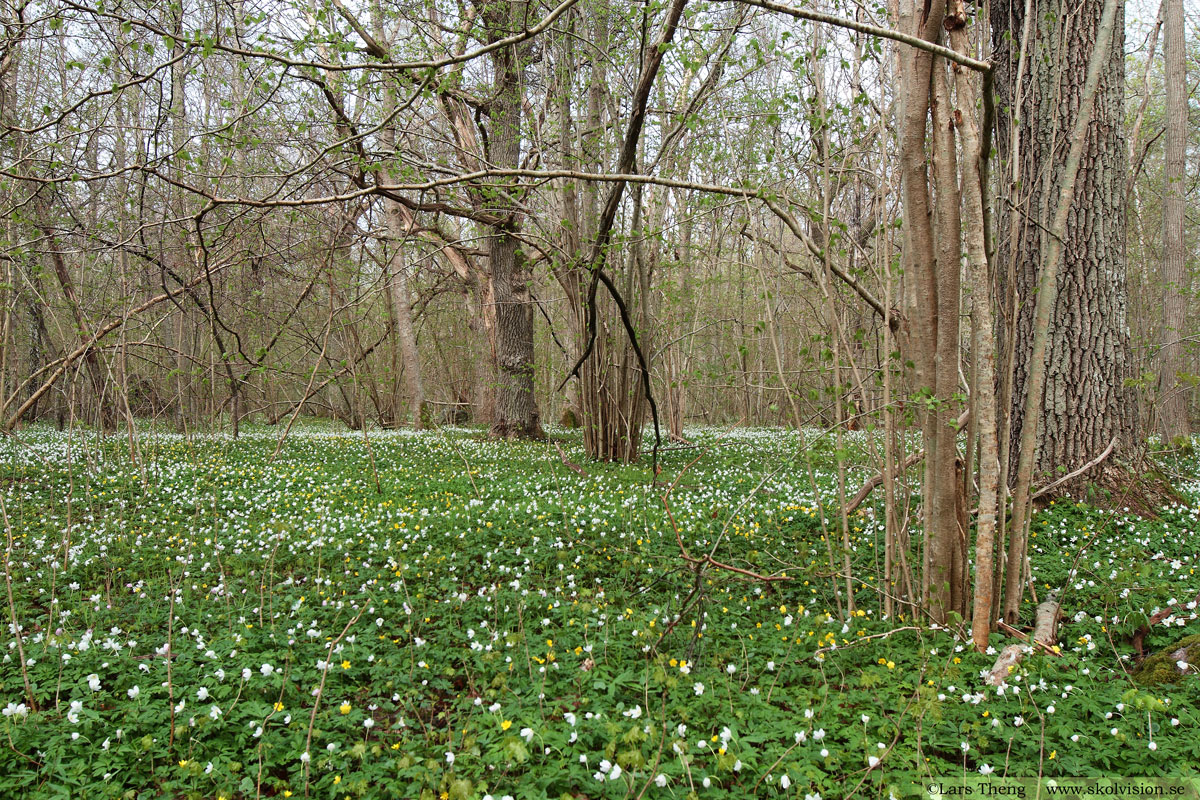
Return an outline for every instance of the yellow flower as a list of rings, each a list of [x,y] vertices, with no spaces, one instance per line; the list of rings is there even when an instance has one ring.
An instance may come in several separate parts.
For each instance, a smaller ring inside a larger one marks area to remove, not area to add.
[[[274,711],[278,712],[284,710],[284,704],[278,701],[273,704]]]
[[[512,722],[509,720],[503,720],[501,723],[501,727],[503,731],[506,731],[512,726]]]
[[[181,768],[186,768],[189,762],[185,759],[183,759],[178,762],[178,766]]]
[[[352,706],[348,702],[344,702],[339,706],[339,710],[342,715],[346,715],[350,713]]]
[[[678,660],[674,658],[671,658],[668,663],[670,667],[674,668],[678,666]]]
[[[888,660],[886,665],[889,670],[895,669],[895,665],[894,661],[893,661]]]
[[[345,670],[350,668],[351,664],[348,660],[343,660],[343,662],[341,662],[341,667]]]
[[[290,790],[284,790],[282,794],[285,798],[293,796],[293,792]]]
[[[333,781],[335,785],[340,784],[341,780],[341,776],[340,775],[336,775]]]
[[[391,749],[396,750],[400,749],[400,742],[397,742],[392,745],[391,744]]]

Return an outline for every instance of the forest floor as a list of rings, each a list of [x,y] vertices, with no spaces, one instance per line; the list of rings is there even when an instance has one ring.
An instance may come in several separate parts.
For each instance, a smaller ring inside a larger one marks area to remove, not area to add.
[[[1200,759],[1200,675],[1148,688],[1131,681],[1133,635],[1157,610],[1179,607],[1145,637],[1148,653],[1200,632],[1196,606],[1200,483],[1179,484],[1189,502],[1161,508],[1155,519],[1058,502],[1035,516],[1031,565],[1039,595],[1055,589],[1063,600],[1062,656],[1030,655],[1005,688],[988,688],[980,678],[995,656],[974,653],[959,630],[931,630],[902,615],[881,618],[882,491],[852,517],[849,538],[857,609],[844,620],[841,538],[835,453],[831,439],[774,430],[687,431],[703,448],[664,451],[662,478],[679,480],[664,509],[665,487],[648,485],[648,467],[588,464],[576,433],[554,433],[574,471],[551,443],[497,443],[472,430],[352,433],[312,426],[294,431],[273,460],[279,429],[252,428],[239,439],[140,432],[134,461],[127,438],[33,428],[0,441],[0,486],[8,544],[6,624],[15,618],[23,637],[5,636],[0,675],[0,796],[239,798],[267,796],[471,798],[796,797],[927,797],[927,785],[985,776],[1197,776]],[[876,471],[867,434],[855,433],[847,446],[847,496]],[[698,577],[680,555],[686,549],[753,572],[789,578],[768,583],[710,566]],[[995,650],[1013,640],[996,633]]]

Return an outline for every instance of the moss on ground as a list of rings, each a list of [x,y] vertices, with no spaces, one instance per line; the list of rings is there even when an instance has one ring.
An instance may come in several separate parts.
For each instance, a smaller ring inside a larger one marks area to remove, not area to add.
[[[1151,686],[1166,683],[1174,683],[1188,675],[1196,675],[1200,667],[1200,635],[1193,635],[1184,638],[1173,645],[1147,657],[1131,675],[1141,685]],[[1186,662],[1189,666],[1186,670],[1179,668],[1180,661]]]

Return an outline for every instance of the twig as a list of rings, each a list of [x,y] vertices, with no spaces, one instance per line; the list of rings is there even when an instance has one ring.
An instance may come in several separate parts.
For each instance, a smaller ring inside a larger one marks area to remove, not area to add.
[[[306,735],[304,754],[308,754],[309,760],[303,761],[303,770],[305,782],[305,796],[309,796],[309,775],[311,759],[311,741],[315,723],[315,718],[321,703],[326,678],[331,667],[331,661],[334,649],[346,635],[351,628],[361,617],[365,611],[368,605],[365,601],[360,607],[358,612],[347,624],[342,631],[330,644],[321,674],[321,678],[314,697],[313,706]]]
[[[568,460],[564,452],[558,442],[554,442],[554,445],[560,457],[562,463],[577,474],[583,477],[589,477],[589,473],[578,465]]]
[[[1059,486],[1087,472],[1097,466],[1111,455],[1118,440],[1115,436],[1105,450],[1098,456],[1086,464],[1074,471],[1066,475],[1034,493],[1030,499],[1033,500],[1041,497],[1049,493]]]
[[[854,512],[867,498],[874,489],[881,485],[884,479],[884,474],[882,471],[866,481],[847,506],[845,513],[848,515]],[[923,459],[925,454],[923,449],[908,456],[898,468],[896,468],[894,477],[900,475]],[[969,409],[963,411],[956,421],[957,430],[962,430],[971,418]]]
[[[472,471],[471,465],[454,440],[445,433],[445,428],[441,426],[436,426],[439,432],[463,462],[465,467],[466,474],[471,484],[477,498],[482,499],[482,494],[474,479]]]
[[[176,713],[174,701],[174,690],[172,664],[173,658],[173,643],[175,599],[175,590],[172,571],[168,570],[169,605],[168,614],[168,633],[166,655],[166,663],[168,698],[170,714],[168,753],[168,757],[173,750],[176,728]]]
[[[881,471],[865,482],[846,507],[845,511],[847,515],[851,514],[868,498],[872,491],[883,483],[885,473]],[[924,458],[924,451],[923,449],[909,455],[895,471],[896,477],[916,464]]]
[[[1181,610],[1181,604],[1176,603],[1161,610],[1149,617],[1148,622],[1133,633],[1132,644],[1137,652],[1138,660],[1144,658],[1144,644],[1145,638],[1154,626],[1159,624],[1172,615]],[[1200,605],[1200,592],[1192,602]]]
[[[1029,635],[1017,629],[1002,620],[998,622],[998,629],[1023,641],[1029,642]],[[1033,645],[1048,655],[1060,658],[1061,652],[1055,651],[1052,647],[1041,641],[1035,641]]]
[[[14,539],[3,496],[0,494],[0,514],[2,514],[8,543],[5,553],[4,574],[13,635],[15,640],[27,701],[31,710],[36,711],[37,707],[32,690],[27,668],[27,663],[24,652],[22,631],[17,619],[11,580],[11,558],[14,547]]]
[[[325,325],[321,351],[313,367],[304,395],[296,407],[279,439],[275,449],[267,463],[272,463],[279,454],[288,435],[296,419],[303,408],[304,404],[313,393],[313,384],[321,362],[325,357],[335,314],[334,295],[332,288],[333,275],[331,270],[329,275],[330,285],[330,295],[329,312]]]
[[[860,643],[879,638],[887,638],[897,633],[907,631],[922,631],[926,629],[918,626],[904,626],[884,632],[858,638],[852,644],[841,646],[831,646],[819,648],[813,652],[813,657],[821,657],[824,653],[833,652],[839,650],[848,650]]]
[[[666,695],[665,690],[662,695],[662,728],[659,746],[655,761],[648,773],[648,778],[634,800],[641,800],[641,799],[654,779],[656,770],[661,762],[661,757],[667,736],[667,725],[665,709]]]

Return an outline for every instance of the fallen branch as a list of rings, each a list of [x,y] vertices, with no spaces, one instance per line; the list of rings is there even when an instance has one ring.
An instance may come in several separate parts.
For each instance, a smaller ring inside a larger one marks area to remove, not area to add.
[[[554,445],[558,453],[563,464],[580,476],[585,477],[589,476],[588,472],[578,465],[568,460],[564,452],[558,442],[554,442]]]
[[[1056,652],[1058,618],[1060,613],[1060,603],[1053,594],[1037,606],[1035,626],[1031,639],[1034,646]],[[1027,652],[1032,652],[1032,647],[1028,644],[1012,644],[1003,649],[985,679],[987,685],[998,686],[1006,682],[1008,677]]]
[[[887,638],[897,633],[908,631],[914,631],[921,632],[926,630],[926,628],[915,626],[904,626],[883,632],[862,637],[856,639],[848,645],[834,645],[819,648],[813,652],[813,657],[819,660],[823,660],[826,653],[838,651],[843,651],[852,648],[861,643],[875,639],[883,638]]]
[[[1029,641],[1029,635],[1002,621],[999,621],[998,626],[999,630],[1027,642]],[[1033,644],[1047,655],[1058,657],[1062,654],[1051,646],[1039,641]]]
[[[866,481],[846,507],[845,512],[848,516],[855,511],[884,480],[882,471]],[[908,456],[896,470],[894,478],[924,459],[925,451],[922,449]],[[957,430],[962,430],[969,420],[969,409],[963,411],[956,421]]]
[[[793,580],[785,575],[765,575],[715,560],[710,554],[706,554],[702,557],[693,557],[688,551],[683,541],[676,521],[668,501],[668,496],[664,495],[662,499],[679,546],[682,558],[698,570],[708,565],[742,575],[748,578],[768,583]]]
[[[866,481],[847,505],[845,512],[849,516],[869,497],[873,490],[882,484],[884,477],[882,471]],[[896,470],[894,477],[899,475],[919,462],[924,458],[924,449],[909,455]]]
[[[1031,500],[1037,499],[1049,493],[1059,486],[1087,472],[1100,464],[1112,454],[1118,439],[1114,437],[1105,450],[1098,456],[1078,469],[1068,474],[1048,485],[1040,489],[1031,496]]]
[[[1176,613],[1185,610],[1182,604],[1177,603],[1159,611],[1151,616],[1146,625],[1141,626],[1133,635],[1131,642],[1137,654],[1139,660],[1144,659],[1144,644],[1146,636],[1150,633],[1151,629]],[[1192,602],[1193,606],[1200,605],[1200,593],[1198,593]]]

